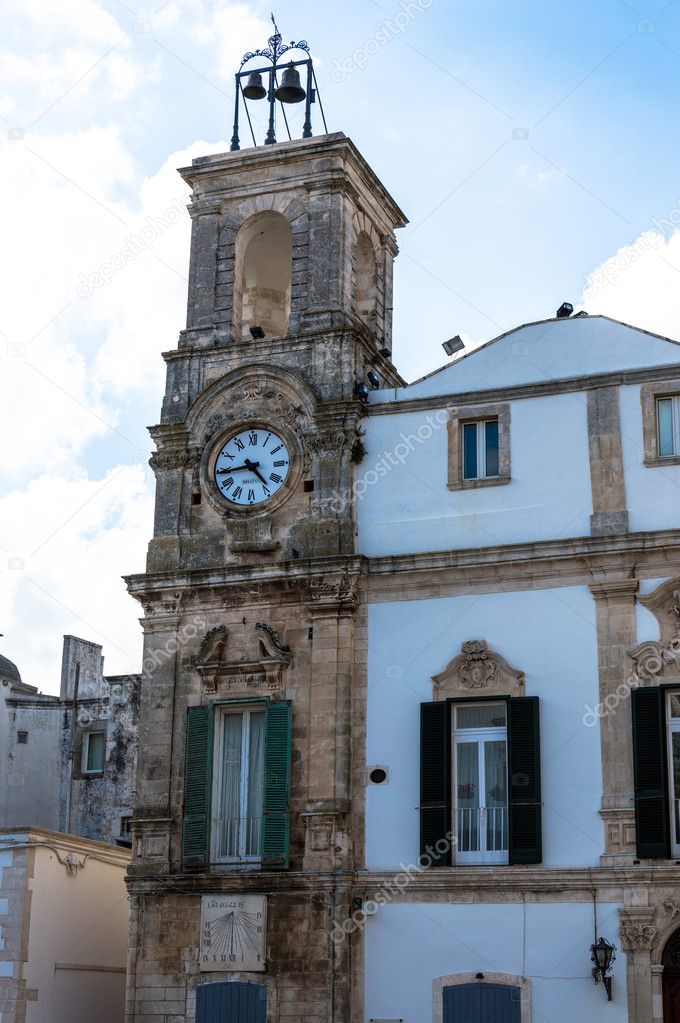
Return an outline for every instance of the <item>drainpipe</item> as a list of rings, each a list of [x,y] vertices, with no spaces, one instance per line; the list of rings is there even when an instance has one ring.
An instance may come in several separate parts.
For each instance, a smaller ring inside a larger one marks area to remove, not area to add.
[[[79,690],[80,670],[80,662],[76,662],[74,689],[71,704],[71,721],[68,764],[69,764],[68,777],[68,782],[65,817],[65,833],[70,834],[71,823],[72,789],[75,744],[75,737],[77,718],[77,706]]]

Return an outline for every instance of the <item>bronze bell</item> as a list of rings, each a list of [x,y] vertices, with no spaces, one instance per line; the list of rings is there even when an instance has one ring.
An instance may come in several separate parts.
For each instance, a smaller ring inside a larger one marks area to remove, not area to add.
[[[253,100],[258,100],[264,98],[268,92],[262,84],[262,75],[258,72],[251,72],[248,78],[247,83],[243,89],[243,94],[246,99]]]
[[[291,64],[283,71],[282,84],[276,89],[275,94],[276,99],[283,103],[297,103],[306,99],[306,91],[301,85],[299,71]]]

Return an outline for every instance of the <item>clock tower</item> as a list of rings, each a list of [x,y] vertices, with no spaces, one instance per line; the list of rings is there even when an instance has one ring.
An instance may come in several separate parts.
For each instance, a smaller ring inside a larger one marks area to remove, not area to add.
[[[145,641],[134,859],[129,878],[132,920],[127,1022],[145,1023],[165,1010],[167,1019],[212,1023],[211,1004],[238,1021],[360,1020],[360,983],[352,984],[358,938],[337,945],[332,936],[353,911],[356,868],[363,866],[364,736],[366,613],[362,590],[364,563],[356,547],[356,484],[365,454],[362,425],[367,388],[402,384],[391,360],[392,263],[397,251],[394,232],[407,221],[347,136],[337,133],[201,158],[179,172],[191,187],[192,232],[187,321],[176,349],[165,354],[168,381],[159,425],[153,428],[156,512],[146,574],[127,578],[129,590],[142,604]]]

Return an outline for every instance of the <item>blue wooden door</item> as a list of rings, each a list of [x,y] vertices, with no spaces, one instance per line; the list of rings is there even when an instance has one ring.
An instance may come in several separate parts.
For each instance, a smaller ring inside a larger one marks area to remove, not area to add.
[[[443,991],[443,1023],[520,1023],[520,988],[508,985],[472,983],[445,987]]]
[[[265,985],[247,982],[206,983],[197,988],[196,1023],[266,1023],[266,990]]]

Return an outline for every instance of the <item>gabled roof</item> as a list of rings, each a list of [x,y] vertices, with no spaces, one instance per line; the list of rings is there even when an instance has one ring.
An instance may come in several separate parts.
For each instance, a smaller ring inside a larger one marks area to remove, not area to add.
[[[515,328],[489,341],[456,360],[402,388],[373,392],[370,400],[377,403],[508,387],[560,379],[576,378],[624,370],[680,364],[680,343],[601,315],[538,321]]]

